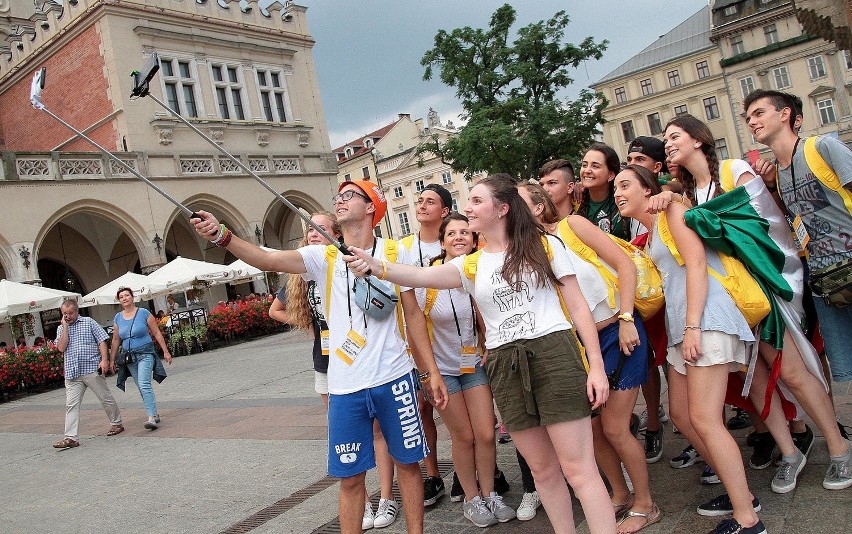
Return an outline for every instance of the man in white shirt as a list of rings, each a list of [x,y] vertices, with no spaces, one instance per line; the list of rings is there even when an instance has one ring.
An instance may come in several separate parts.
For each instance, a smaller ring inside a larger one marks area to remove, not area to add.
[[[199,235],[227,249],[237,257],[260,269],[300,274],[316,282],[324,301],[329,329],[329,474],[341,478],[339,508],[341,529],[345,533],[361,533],[365,499],[364,486],[365,472],[375,466],[373,446],[373,419],[378,421],[396,466],[408,533],[421,533],[423,529],[423,488],[419,463],[428,453],[416,399],[412,367],[398,324],[396,312],[380,318],[370,316],[356,305],[351,289],[354,278],[337,251],[332,258],[328,246],[311,245],[295,250],[269,252],[234,236],[209,213],[198,211],[202,218],[193,220]],[[333,199],[335,211],[347,244],[371,251],[378,258],[387,259],[385,240],[374,236],[373,230],[388,209],[383,192],[372,181],[343,182]],[[408,338],[427,394],[439,406],[445,406],[448,398],[446,388],[434,360],[423,315],[410,288],[400,287],[399,303],[405,316]],[[410,263],[407,252],[400,246],[397,261]]]

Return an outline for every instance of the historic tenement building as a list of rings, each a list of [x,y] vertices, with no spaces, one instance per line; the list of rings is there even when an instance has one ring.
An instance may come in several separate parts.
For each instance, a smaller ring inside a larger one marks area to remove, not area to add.
[[[309,31],[305,8],[279,0],[0,0],[0,211],[0,277],[85,293],[129,271],[148,273],[177,255],[221,264],[235,258],[197,238],[181,211],[28,101],[33,72],[44,66],[47,70],[43,101],[47,108],[94,139],[191,209],[211,210],[243,238],[274,247],[292,247],[303,233],[302,223],[255,180],[149,98],[131,98],[131,71],[140,68],[154,51],[160,56],[160,73],[151,81],[151,92],[233,154],[295,204],[308,212],[328,207],[337,183],[337,166],[330,147],[312,54],[313,40]],[[216,289],[211,299],[224,298],[224,289]]]
[[[742,118],[742,102],[745,95],[758,88],[783,90],[798,95],[804,102],[803,135],[835,135],[848,144],[852,143],[852,54],[818,36],[807,33],[799,22],[793,2],[781,0],[716,0],[654,42],[594,85],[611,102],[605,113],[604,138],[624,159],[629,142],[637,135],[661,135],[666,122],[680,113],[689,113],[706,122],[715,136],[717,150],[721,157],[743,157],[751,151],[766,151],[766,148],[755,143]]]
[[[463,174],[453,171],[449,164],[428,151],[417,155],[418,146],[436,136],[441,140],[445,140],[457,131],[450,121],[443,125],[438,114],[430,108],[425,126],[422,119],[412,121],[409,114],[399,114],[397,120],[333,150],[339,166],[338,177],[339,181],[354,180],[374,180],[382,187],[388,202],[388,210],[384,220],[377,230],[377,234],[397,239],[418,231],[419,225],[416,219],[417,199],[425,186],[431,183],[441,184],[450,191],[453,199],[452,211],[462,211],[467,204],[469,191],[479,175],[468,181]]]

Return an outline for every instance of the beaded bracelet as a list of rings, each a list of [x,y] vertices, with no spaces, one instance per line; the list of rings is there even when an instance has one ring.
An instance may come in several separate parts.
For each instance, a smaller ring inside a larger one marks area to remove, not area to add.
[[[233,236],[233,233],[228,229],[226,229],[226,233],[222,240],[217,246],[224,248],[228,246]]]
[[[691,330],[701,330],[701,327],[697,325],[687,325],[684,327],[684,331]]]
[[[233,235],[231,231],[224,225],[226,224],[221,224],[220,228],[220,232],[217,238],[211,241],[212,244],[218,247],[227,247]]]

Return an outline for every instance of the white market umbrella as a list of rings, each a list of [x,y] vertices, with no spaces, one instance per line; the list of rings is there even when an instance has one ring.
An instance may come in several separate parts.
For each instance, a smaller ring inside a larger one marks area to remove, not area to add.
[[[83,297],[79,304],[81,308],[95,305],[108,304],[118,304],[118,300],[114,297],[119,288],[126,287],[132,290],[136,301],[142,300],[148,298],[146,294],[150,293],[149,280],[147,276],[131,272],[128,272],[123,275],[93,291]]]
[[[177,257],[167,264],[148,275],[148,282],[150,290],[149,298],[187,289],[197,280],[207,282],[227,281],[233,278],[233,272],[226,266],[181,257]]]
[[[67,300],[80,301],[80,294],[10,281],[3,279],[0,283],[0,320],[4,320],[11,316],[59,308]]]
[[[259,279],[264,276],[264,271],[250,265],[242,260],[236,260],[227,266],[233,273],[233,280],[225,280],[228,282],[233,284],[251,280]],[[276,249],[261,246],[260,249],[267,251],[275,251]]]

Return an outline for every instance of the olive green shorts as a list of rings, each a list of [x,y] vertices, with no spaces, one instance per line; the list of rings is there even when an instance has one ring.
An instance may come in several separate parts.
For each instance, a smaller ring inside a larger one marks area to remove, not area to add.
[[[592,415],[591,406],[586,393],[587,375],[581,359],[578,342],[572,332],[565,330],[551,333],[536,339],[513,341],[489,351],[485,367],[494,398],[506,429],[511,432],[567,421],[577,420]]]

